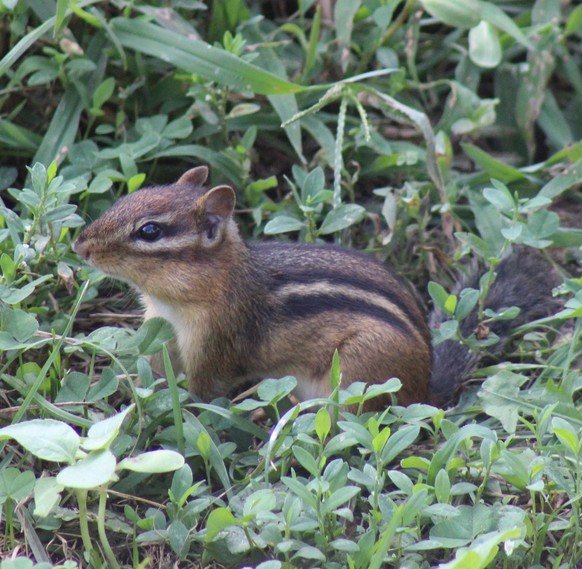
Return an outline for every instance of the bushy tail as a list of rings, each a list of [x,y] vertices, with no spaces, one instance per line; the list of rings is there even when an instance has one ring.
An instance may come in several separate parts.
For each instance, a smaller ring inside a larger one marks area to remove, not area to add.
[[[561,280],[554,268],[535,250],[517,247],[511,254],[501,261],[496,270],[497,276],[488,294],[485,306],[497,312],[504,308],[515,306],[520,307],[520,313],[515,319],[492,322],[489,327],[500,339],[497,344],[488,348],[490,354],[499,355],[507,343],[511,329],[550,314],[557,308],[558,303],[552,296],[552,289],[560,284]],[[443,404],[451,400],[458,386],[471,377],[480,360],[481,356],[458,342],[448,340],[436,346],[433,352],[433,366],[430,383],[431,391],[431,401],[436,404]],[[476,310],[460,323],[461,334],[465,338],[475,331],[478,324]],[[443,320],[442,312],[435,310],[430,319],[431,327],[437,327]],[[468,282],[462,284],[463,287],[479,288],[479,276],[476,272]]]

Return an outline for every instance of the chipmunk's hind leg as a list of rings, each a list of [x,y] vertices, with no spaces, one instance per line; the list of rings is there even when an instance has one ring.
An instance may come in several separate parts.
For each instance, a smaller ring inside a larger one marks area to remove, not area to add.
[[[372,385],[382,383],[392,378],[399,378],[403,387],[396,394],[397,403],[404,405],[428,400],[428,384],[430,372],[431,355],[429,346],[397,333],[392,329],[373,328],[354,334],[343,342],[338,348],[341,373],[341,384],[343,389],[358,380]],[[368,401],[364,406],[364,411],[383,410],[392,403],[392,397],[388,394]]]

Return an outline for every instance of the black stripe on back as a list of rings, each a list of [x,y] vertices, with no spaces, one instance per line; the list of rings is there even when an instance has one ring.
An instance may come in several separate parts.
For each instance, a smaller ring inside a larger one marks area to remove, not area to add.
[[[415,335],[409,324],[397,315],[384,308],[354,297],[342,294],[315,293],[313,294],[291,294],[285,298],[281,306],[281,314],[287,319],[293,320],[309,317],[330,311],[347,312],[355,315],[362,314],[387,323],[401,333],[411,338]]]
[[[290,284],[312,284],[320,282],[327,283],[332,287],[336,285],[348,286],[381,296],[399,308],[420,331],[426,329],[426,321],[423,310],[411,291],[408,295],[401,294],[401,290],[390,290],[370,280],[354,275],[349,275],[336,273],[330,274],[330,269],[324,271],[294,272],[279,273],[274,275],[274,288],[278,289]],[[390,277],[397,279],[397,285],[405,290],[408,285],[395,275],[388,273]],[[411,302],[418,306],[418,311],[410,307]]]

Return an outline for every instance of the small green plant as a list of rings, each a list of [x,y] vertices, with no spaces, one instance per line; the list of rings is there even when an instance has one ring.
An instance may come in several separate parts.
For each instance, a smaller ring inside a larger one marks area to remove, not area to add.
[[[481,237],[468,233],[457,233],[456,237],[464,243],[480,258],[488,264],[488,271],[481,277],[479,290],[472,288],[465,288],[457,294],[449,294],[440,284],[433,282],[429,283],[428,291],[435,305],[451,319],[442,323],[436,332],[435,341],[439,343],[446,340],[454,340],[463,342],[472,349],[479,350],[496,343],[498,339],[492,334],[485,334],[485,337],[477,337],[475,333],[465,339],[460,333],[460,322],[477,309],[477,320],[481,330],[488,330],[488,325],[497,320],[514,319],[520,312],[516,307],[506,306],[500,314],[485,308],[486,299],[496,277],[496,269],[507,249],[513,245],[524,245],[541,249],[550,246],[559,228],[559,220],[557,214],[546,209],[552,202],[549,198],[539,195],[532,198],[519,198],[519,194],[512,195],[506,185],[496,180],[492,180],[492,187],[488,187],[483,190],[483,199],[476,198],[482,207],[477,210],[477,222],[483,229]]]
[[[0,428],[0,441],[14,439],[30,453],[41,460],[68,464],[55,477],[38,479],[35,485],[33,473],[24,473],[16,477],[20,479],[25,475],[30,491],[34,485],[35,505],[35,515],[41,518],[47,517],[59,502],[63,491],[69,489],[75,493],[79,510],[79,521],[86,558],[98,566],[101,562],[89,529],[87,502],[89,492],[95,492],[99,499],[97,518],[98,535],[108,566],[119,569],[119,563],[110,545],[105,528],[105,517],[108,487],[118,479],[116,473],[125,470],[149,474],[173,471],[182,467],[185,459],[179,454],[170,450],[150,451],[126,458],[118,462],[110,448],[119,434],[124,419],[134,409],[132,404],[122,412],[93,424],[89,429],[86,437],[81,438],[68,424],[50,419],[36,419]],[[4,472],[4,480],[8,476],[14,479],[15,469]],[[9,501],[6,511],[12,517]],[[14,501],[15,495],[6,496]]]
[[[280,2],[241,1],[108,3],[95,0],[44,2],[0,0],[5,50],[0,60],[0,427],[29,439],[20,447],[11,436],[1,441],[0,506],[3,516],[0,569],[111,567],[107,542],[119,564],[279,568],[298,564],[305,567],[551,567],[567,569],[580,565],[580,360],[582,349],[582,284],[579,277],[582,156],[580,112],[582,8],[575,3],[540,0],[510,4],[496,0],[356,0]],[[189,166],[208,163],[215,183],[230,182],[237,190],[237,218],[246,237],[334,241],[376,253],[426,292],[446,317],[434,340],[459,341],[480,352],[491,350],[494,338],[486,333],[488,323],[515,315],[510,306],[498,315],[486,310],[485,299],[504,251],[516,245],[541,249],[574,275],[555,290],[565,301],[550,319],[520,326],[511,360],[477,370],[483,383],[465,392],[456,408],[444,410],[427,405],[398,406],[398,379],[370,388],[362,381],[342,390],[339,359],[333,364],[331,398],[293,404],[294,379],[268,380],[240,399],[195,402],[166,358],[160,378],[145,358],[171,338],[170,327],[157,320],[139,326],[132,293],[79,261],[69,247],[82,221],[94,219],[123,194],[178,178]],[[155,449],[177,449],[186,462],[169,477],[128,470],[125,458]],[[461,290],[451,289],[450,278],[471,255],[482,261],[486,278]],[[366,401],[380,393],[392,395],[394,403],[379,414],[362,413]],[[473,307],[479,312],[480,334],[459,333]],[[78,472],[93,462],[98,485],[79,487]],[[567,321],[563,339],[547,328]],[[100,444],[94,424],[114,438]],[[38,458],[53,447],[61,461]],[[77,505],[85,509],[81,538]]]

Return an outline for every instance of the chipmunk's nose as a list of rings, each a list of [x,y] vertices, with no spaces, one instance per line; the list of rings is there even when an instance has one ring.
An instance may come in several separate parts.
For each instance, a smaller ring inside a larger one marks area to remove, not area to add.
[[[90,251],[86,240],[82,233],[74,242],[72,246],[73,251],[79,255],[82,258],[86,260],[90,257]]]

